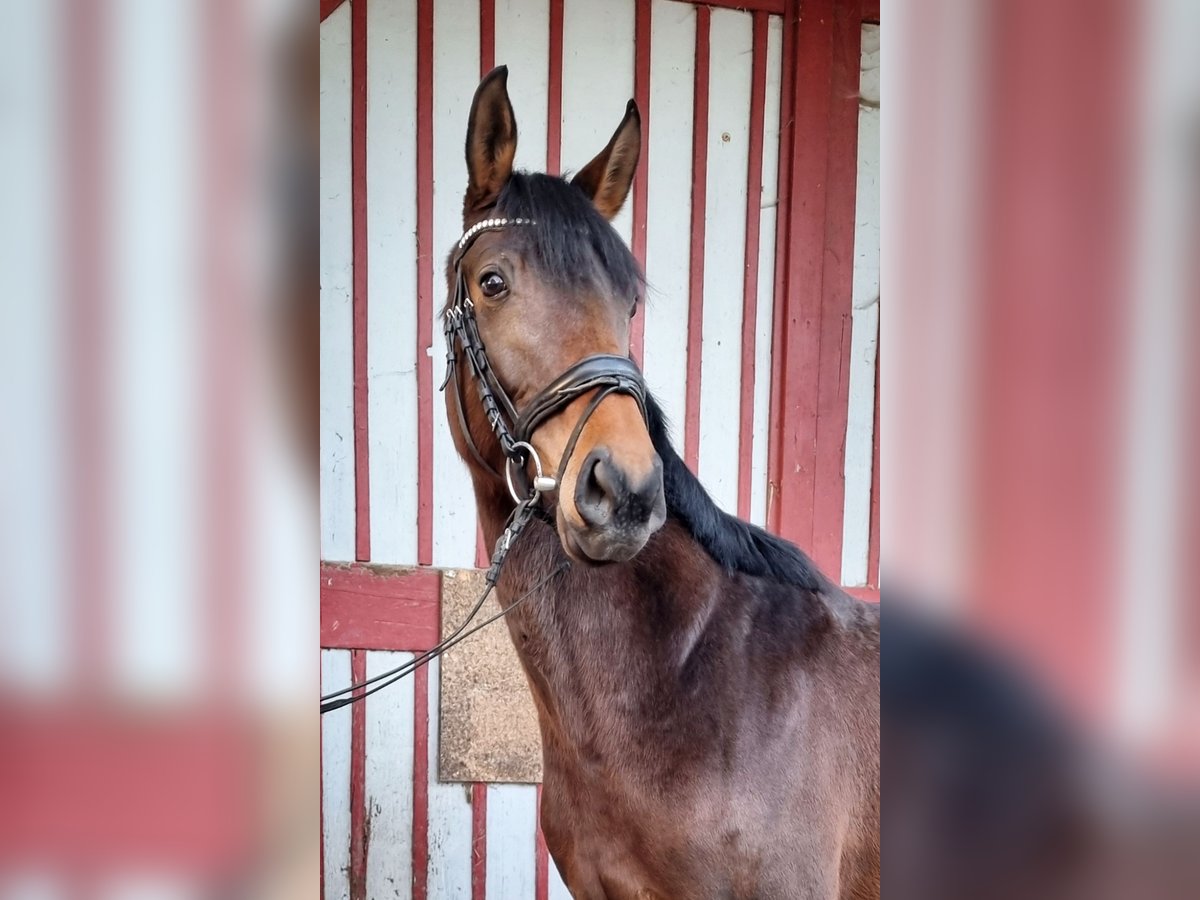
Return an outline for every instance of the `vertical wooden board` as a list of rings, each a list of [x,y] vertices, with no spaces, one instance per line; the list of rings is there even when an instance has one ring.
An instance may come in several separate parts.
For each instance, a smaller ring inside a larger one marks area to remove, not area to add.
[[[566,0],[564,7],[562,110],[562,165],[565,170],[578,171],[605,147],[622,119],[627,103],[634,95],[635,0],[610,0],[601,4],[591,0]],[[624,241],[629,244],[632,227],[631,198],[612,222]]]
[[[441,384],[444,361],[443,353],[432,353],[434,335],[441,341],[440,313],[447,288],[444,275],[444,258],[462,232],[462,196],[468,182],[463,146],[471,101],[479,81],[479,0],[439,0],[434,4],[433,117],[433,204],[434,303],[432,321],[420,324],[428,330],[432,358],[421,361],[421,365],[435,365],[433,384]],[[453,444],[441,394],[434,396],[433,423],[433,565],[451,568],[474,567],[476,540],[476,505],[469,473]]]
[[[366,700],[366,764],[365,769],[366,811],[369,840],[366,875],[366,894],[374,900],[407,900],[412,894],[413,754],[414,744],[413,679],[408,677]],[[413,654],[379,651],[367,652],[367,677],[379,675],[411,660]]]
[[[354,560],[355,542],[352,322],[353,250],[352,246],[350,5],[346,3],[320,24],[320,306],[321,328],[320,365],[320,487],[321,559],[334,561]]]
[[[772,15],[768,22],[767,79],[763,125],[762,196],[760,218],[758,293],[756,318],[755,368],[750,520],[765,528],[768,482],[769,412],[772,343],[773,339],[776,229],[778,202],[778,177],[782,59],[782,18]]]
[[[550,859],[548,870],[548,900],[572,900],[572,894],[564,883],[552,858]]]
[[[195,6],[124,0],[111,6],[112,107],[107,113],[113,140],[105,155],[112,181],[112,391],[121,401],[113,405],[113,470],[98,475],[111,478],[122,495],[111,534],[117,585],[112,594],[111,664],[121,691],[162,695],[196,691],[203,682],[205,621],[197,587],[201,570],[199,520],[203,435],[198,428],[201,356],[199,343],[201,299],[189,276],[199,268],[199,142],[194,123],[200,118]]]
[[[691,204],[691,174],[689,164],[693,121],[694,59],[696,7],[671,0],[655,0],[652,9],[650,99],[652,128],[646,154],[651,174],[648,187],[645,328],[644,370],[648,386],[669,419],[673,443],[682,453],[686,394],[689,231]]]
[[[509,65],[508,89],[518,124],[518,146],[515,164],[518,169],[540,172],[546,169],[549,55],[549,0],[496,0],[496,63]]]
[[[67,502],[72,441],[63,403],[79,375],[67,376],[79,362],[70,360],[64,332],[67,285],[59,250],[69,222],[63,174],[67,171],[68,78],[62,73],[64,28],[57,4],[30,4],[8,17],[0,34],[0,83],[21,87],[5,92],[5,134],[0,153],[4,170],[20,176],[9,178],[0,212],[0,266],[9,298],[28,298],[7,307],[7,326],[0,337],[0,356],[5,362],[5,433],[22,437],[15,457],[28,464],[4,466],[0,473],[0,496],[15,527],[5,531],[0,554],[7,582],[0,596],[0,679],[10,688],[51,689],[63,686],[80,660],[72,651],[70,572],[83,561],[63,566],[64,539],[73,525],[68,507],[84,504]],[[93,153],[89,147],[74,152]],[[102,294],[105,286],[92,285]]]
[[[351,709],[344,708],[321,717],[321,790],[323,839],[324,900],[349,900],[350,843],[350,785]],[[322,694],[341,689],[351,683],[350,650],[322,650],[321,655]]]
[[[470,785],[455,783],[442,783],[439,779],[440,689],[440,662],[435,659],[429,663],[429,719],[428,764],[429,780],[428,803],[429,831],[428,896],[440,900],[470,900],[472,895],[471,864],[472,811],[469,799]]]
[[[535,887],[535,838],[537,823],[537,790],[535,785],[508,784],[487,786],[487,866],[486,897],[490,900],[507,900],[511,898],[533,898]]]
[[[704,258],[703,346],[701,363],[699,477],[716,502],[725,510],[736,515],[739,461],[738,423],[740,410],[742,297],[744,282],[745,221],[753,36],[752,14],[716,8],[711,12],[708,147]]]
[[[868,583],[875,396],[880,294],[880,112],[879,25],[862,25],[860,94],[864,102],[860,105],[853,278],[851,352],[849,371],[849,401],[845,453],[845,487],[841,584],[860,587]]]
[[[417,563],[417,429],[416,322],[416,138],[414,130],[416,86],[416,0],[393,0],[368,4],[367,86],[368,290],[369,297],[368,344],[371,540],[373,562],[411,565]]]

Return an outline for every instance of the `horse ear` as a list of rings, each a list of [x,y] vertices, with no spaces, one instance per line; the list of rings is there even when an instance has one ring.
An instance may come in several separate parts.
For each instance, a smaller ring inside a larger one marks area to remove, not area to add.
[[[610,221],[621,209],[629,192],[640,155],[641,141],[640,114],[634,101],[630,99],[624,117],[607,146],[572,179],[572,183],[581,189],[589,196],[600,213]]]
[[[469,180],[464,202],[464,218],[484,210],[493,204],[512,173],[517,141],[517,127],[506,84],[508,71],[506,66],[498,66],[484,77],[477,89],[473,100],[468,124],[465,151]]]

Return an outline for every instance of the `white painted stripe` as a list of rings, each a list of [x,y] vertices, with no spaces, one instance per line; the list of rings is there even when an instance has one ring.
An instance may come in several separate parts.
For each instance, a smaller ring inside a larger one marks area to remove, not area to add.
[[[354,559],[355,524],[353,428],[352,235],[350,4],[344,4],[320,24],[320,307],[321,329],[320,368],[320,484],[321,558],[335,562]]]
[[[471,900],[471,866],[472,809],[470,802],[470,784],[439,782],[439,706],[440,662],[435,659],[429,663],[429,784],[428,807],[429,829],[428,897],[440,900]]]
[[[508,89],[518,125],[518,147],[515,164],[518,169],[540,172],[546,167],[549,60],[549,3],[545,0],[495,0],[495,59],[497,65],[509,65]]]
[[[487,812],[486,895],[489,900],[508,900],[512,898],[532,898],[535,894],[535,841],[537,822],[537,802],[536,785],[492,784],[487,787]]]
[[[324,900],[349,900],[350,836],[350,767],[351,745],[351,709],[347,707],[321,717],[321,754],[322,776],[321,782],[324,856]],[[351,683],[351,653],[347,650],[321,650],[322,693],[343,688]]]
[[[686,392],[688,288],[691,194],[691,149],[696,11],[693,5],[662,0],[655,0],[652,7],[650,134],[647,157],[651,175],[648,185],[646,271],[648,287],[645,315],[644,370],[648,386],[669,419],[673,444],[682,451]]]
[[[64,550],[68,555],[66,449],[70,446],[62,404],[68,365],[63,344],[65,316],[63,265],[60,256],[64,234],[65,110],[62,3],[29,3],[9,13],[0,32],[0,83],[5,84],[5,136],[0,145],[0,169],[13,175],[6,180],[4,204],[0,204],[0,269],[5,275],[5,327],[0,334],[0,397],[7,439],[0,454],[0,503],[7,525],[0,546],[0,560],[7,582],[0,595],[0,680],[23,689],[54,689],[68,680],[73,656],[67,577],[73,566],[64,565]]]
[[[16,871],[8,871],[0,874],[0,898],[7,900],[56,900],[70,896],[71,892],[62,873],[45,870],[29,870],[21,869]]]
[[[762,193],[758,266],[758,297],[756,311],[756,340],[755,344],[751,494],[750,503],[750,521],[765,527],[768,489],[769,410],[772,356],[776,226],[778,202],[778,172],[782,63],[782,18],[772,15],[768,22],[766,85],[763,125]]]
[[[880,108],[866,104],[860,106],[859,121],[856,204],[848,413],[844,462],[845,484],[841,583],[848,586],[861,586],[867,584],[872,480],[876,364],[878,340],[880,284]],[[860,94],[864,100],[878,104],[880,94],[879,25],[863,25],[862,34]]]
[[[443,259],[462,232],[462,200],[467,181],[464,145],[469,107],[479,80],[479,10],[477,0],[439,0],[434,5],[434,152],[433,156],[434,198],[433,228],[434,284],[433,321],[421,324],[428,329],[429,340],[442,335],[438,316],[446,293]],[[433,565],[464,569],[474,566],[476,538],[476,507],[472,484],[468,471],[453,445],[444,406],[440,394],[434,399],[433,470]],[[434,361],[434,385],[442,383],[444,353],[430,353]]]
[[[1196,77],[1194,38],[1200,28],[1200,8],[1193,4],[1160,0],[1148,6],[1140,50],[1147,62],[1141,85],[1137,156],[1136,239],[1129,291],[1139,301],[1128,305],[1125,333],[1128,374],[1122,393],[1123,439],[1122,481],[1117,491],[1122,535],[1115,623],[1115,687],[1111,710],[1118,736],[1138,749],[1152,748],[1180,725],[1180,712],[1196,709],[1184,668],[1190,646],[1182,637],[1188,619],[1186,602],[1191,564],[1188,542],[1181,536],[1188,512],[1187,478],[1194,478],[1194,460],[1183,452],[1188,440],[1186,409],[1196,401],[1186,393],[1194,339],[1187,325],[1194,321],[1195,219],[1194,194],[1179,188],[1194,181],[1195,145],[1180,138],[1189,130],[1200,95],[1200,81]]]
[[[554,859],[550,859],[548,865],[548,900],[572,900],[572,895],[563,881],[553,860]]]
[[[705,221],[702,372],[700,399],[700,436],[697,475],[717,503],[728,512],[737,514],[741,364],[741,331],[743,304],[746,201],[753,35],[751,14],[714,8],[711,20],[708,149]]]
[[[579,171],[606,146],[622,119],[628,101],[633,98],[634,70],[635,0],[610,0],[601,4],[591,0],[565,0],[563,25],[562,146],[561,160],[563,169]],[[630,241],[632,225],[632,197],[612,222],[626,243]]]
[[[201,298],[195,277],[199,267],[199,81],[196,34],[200,33],[197,4],[164,4],[150,0],[120,0],[112,6],[112,102],[108,112],[113,205],[112,378],[114,452],[113,495],[121,497],[112,534],[117,571],[113,593],[112,668],[120,691],[129,694],[176,694],[197,692],[204,682],[202,669],[207,650],[198,586],[201,462],[205,436],[199,432]]]
[[[368,831],[370,838],[366,872],[366,895],[374,900],[406,900],[412,893],[413,764],[414,756],[414,682],[409,677],[366,700],[365,741],[366,754],[365,783]],[[413,659],[412,653],[373,651],[366,654],[366,675],[371,678]]]
[[[413,126],[416,114],[416,0],[395,0],[385,3],[370,3],[367,8],[367,118],[368,349],[371,539],[372,560],[383,563],[415,563],[417,559],[417,461],[416,295],[416,135]]]

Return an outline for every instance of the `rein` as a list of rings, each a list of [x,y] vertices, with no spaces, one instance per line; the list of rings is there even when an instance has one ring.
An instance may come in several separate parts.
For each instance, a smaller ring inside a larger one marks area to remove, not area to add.
[[[490,218],[473,225],[459,238],[454,257],[455,296],[444,314],[447,368],[441,391],[453,380],[455,402],[461,433],[473,458],[486,471],[505,484],[516,504],[496,544],[486,577],[487,586],[463,622],[438,644],[401,666],[321,697],[321,715],[360,701],[409,674],[479,630],[502,617],[570,566],[565,560],[502,611],[466,630],[493,590],[512,545],[533,517],[549,518],[540,505],[541,496],[559,486],[583,429],[603,400],[616,392],[632,396],[647,422],[645,387],[641,372],[629,358],[608,354],[594,354],[576,362],[535,395],[520,413],[490,365],[478,328],[474,307],[461,266],[463,258],[479,234],[512,226],[534,226],[534,220],[519,218]],[[597,391],[580,416],[565,447],[556,475],[547,476],[531,440],[536,429],[565,409],[574,400],[592,391]],[[503,476],[484,457],[473,439],[466,419],[458,358],[460,349],[488,420],[505,457]],[[533,463],[535,474],[531,480],[526,466]]]

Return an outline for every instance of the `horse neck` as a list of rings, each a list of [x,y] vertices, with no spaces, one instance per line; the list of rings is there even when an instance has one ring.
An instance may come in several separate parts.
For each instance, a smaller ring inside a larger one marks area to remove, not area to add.
[[[721,601],[728,601],[729,579],[677,522],[669,521],[633,562],[592,567],[577,562],[553,578],[506,617],[513,644],[527,674],[542,723],[543,739],[559,746],[594,746],[599,739],[618,753],[626,727],[633,729],[638,723],[628,718],[632,696],[643,697],[652,689],[673,690],[680,682],[679,675]],[[496,589],[504,608],[541,581],[566,557],[554,528],[534,521],[514,544]],[[476,497],[486,539],[493,545],[513,504],[504,491],[494,488],[494,480],[476,479]]]

